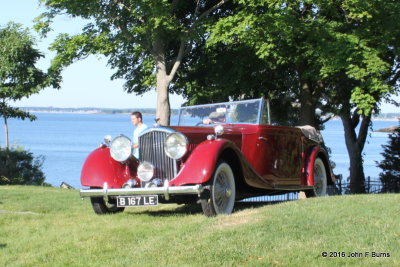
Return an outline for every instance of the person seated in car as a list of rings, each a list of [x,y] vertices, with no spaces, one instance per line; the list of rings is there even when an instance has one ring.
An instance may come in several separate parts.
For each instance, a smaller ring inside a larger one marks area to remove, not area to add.
[[[208,118],[204,119],[203,120],[203,124],[214,124],[225,123],[226,121],[225,113],[221,112],[211,112]]]

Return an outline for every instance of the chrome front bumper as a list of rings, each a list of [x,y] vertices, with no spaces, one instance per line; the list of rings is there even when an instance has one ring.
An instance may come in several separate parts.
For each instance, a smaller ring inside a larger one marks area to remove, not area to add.
[[[105,196],[120,196],[139,195],[164,195],[165,199],[169,200],[171,194],[195,194],[200,195],[204,191],[204,187],[202,185],[184,186],[169,186],[167,182],[163,187],[134,188],[128,188],[108,189],[108,184],[104,182],[103,189],[80,189],[80,197]]]

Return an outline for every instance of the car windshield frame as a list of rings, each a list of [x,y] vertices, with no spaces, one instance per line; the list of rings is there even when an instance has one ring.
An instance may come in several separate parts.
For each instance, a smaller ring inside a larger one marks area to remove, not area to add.
[[[247,124],[251,125],[270,124],[269,101],[262,98],[257,99],[243,100],[200,105],[184,106],[179,109],[177,126],[202,126],[202,127],[221,124]],[[226,121],[206,123],[202,123],[212,116],[217,116],[222,113]],[[247,117],[252,117],[251,121],[240,120],[238,113],[244,111],[243,115],[247,113]],[[248,113],[247,107],[253,110]],[[243,110],[239,112],[239,106]]]

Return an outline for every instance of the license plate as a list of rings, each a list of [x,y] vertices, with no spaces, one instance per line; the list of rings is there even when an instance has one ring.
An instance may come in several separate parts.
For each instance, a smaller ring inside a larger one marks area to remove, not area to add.
[[[124,207],[143,206],[157,206],[158,204],[158,195],[139,195],[135,196],[118,196],[117,199],[117,206],[120,207]]]

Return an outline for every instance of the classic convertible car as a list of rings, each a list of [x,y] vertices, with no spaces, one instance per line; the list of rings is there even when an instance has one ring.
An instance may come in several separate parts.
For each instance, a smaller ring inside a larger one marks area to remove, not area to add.
[[[90,197],[93,208],[97,214],[114,213],[123,211],[125,207],[138,206],[152,206],[161,203],[200,203],[206,216],[232,213],[236,201],[246,198],[262,195],[274,195],[292,192],[304,191],[307,196],[325,196],[328,185],[334,182],[327,153],[324,147],[321,135],[310,126],[300,127],[278,126],[271,123],[268,101],[262,99],[183,107],[179,110],[179,118],[177,126],[165,127],[159,126],[151,127],[144,131],[139,138],[139,159],[132,156],[132,145],[130,139],[122,135],[111,140],[109,136],[102,145],[91,153],[85,161],[81,175],[81,183],[86,189],[79,190],[82,197]]]

